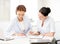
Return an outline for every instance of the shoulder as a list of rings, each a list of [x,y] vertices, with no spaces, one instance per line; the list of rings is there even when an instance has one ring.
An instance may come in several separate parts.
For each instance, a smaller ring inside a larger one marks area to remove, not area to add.
[[[53,18],[49,16],[48,19],[48,21],[49,23],[54,25],[55,23],[54,19]]]
[[[13,25],[17,23],[17,17],[16,17],[10,21],[10,25]]]
[[[48,17],[49,22],[55,22],[53,18],[49,16]]]

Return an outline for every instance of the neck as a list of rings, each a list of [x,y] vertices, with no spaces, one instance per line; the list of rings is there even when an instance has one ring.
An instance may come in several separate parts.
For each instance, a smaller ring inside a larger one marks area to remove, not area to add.
[[[21,22],[23,21],[23,18],[19,19],[18,17],[18,21]]]
[[[42,22],[46,20],[48,18],[46,17],[42,19]]]

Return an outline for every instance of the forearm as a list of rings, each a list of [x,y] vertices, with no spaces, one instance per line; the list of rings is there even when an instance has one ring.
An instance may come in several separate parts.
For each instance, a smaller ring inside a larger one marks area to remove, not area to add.
[[[41,35],[46,36],[53,37],[54,36],[54,32],[50,32],[50,33],[41,34]]]
[[[21,33],[15,33],[11,36],[25,36],[25,34]]]

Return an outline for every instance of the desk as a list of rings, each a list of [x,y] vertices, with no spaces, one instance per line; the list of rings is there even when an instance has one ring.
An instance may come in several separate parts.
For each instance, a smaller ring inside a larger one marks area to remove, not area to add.
[[[48,40],[36,39],[35,39],[29,43],[34,44],[51,44],[52,41]],[[33,41],[36,40],[38,41]]]
[[[30,43],[33,44],[52,44],[53,37],[46,37],[46,36],[42,38],[36,37],[38,38],[30,38]]]
[[[0,39],[0,44],[36,44],[36,43],[38,44],[45,43],[43,44],[50,43],[52,42],[52,37],[51,39],[51,40],[50,40],[43,38],[44,39],[39,38],[35,38],[23,37],[17,37],[13,40],[7,41],[1,41]]]
[[[18,37],[13,40],[7,41],[1,41],[0,39],[0,44],[30,44],[29,39],[25,37]]]

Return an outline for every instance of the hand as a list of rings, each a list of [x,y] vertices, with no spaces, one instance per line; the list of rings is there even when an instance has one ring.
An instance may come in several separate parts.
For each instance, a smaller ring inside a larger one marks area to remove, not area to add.
[[[40,35],[40,32],[34,32],[30,31],[29,34],[32,35]]]
[[[35,32],[32,34],[36,35],[40,35],[40,32]]]
[[[18,33],[17,36],[26,36],[26,35],[22,33]]]
[[[31,31],[28,33],[32,35],[34,33]]]

